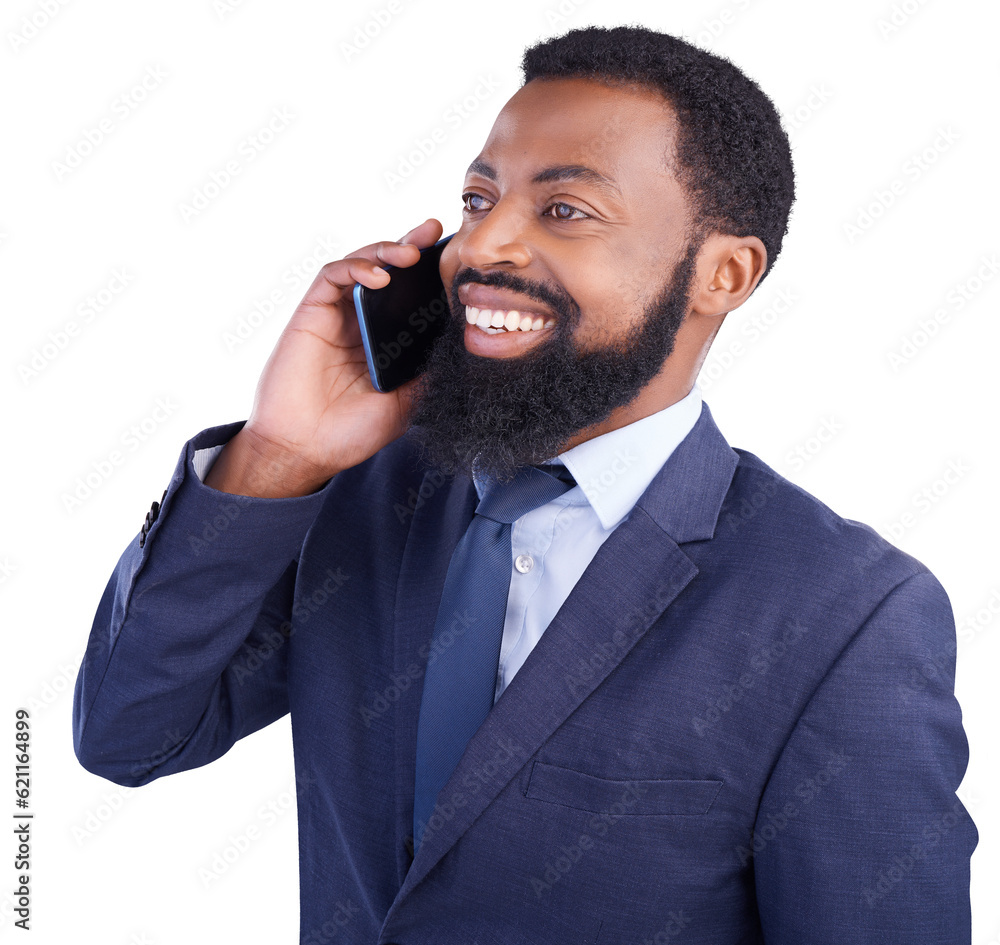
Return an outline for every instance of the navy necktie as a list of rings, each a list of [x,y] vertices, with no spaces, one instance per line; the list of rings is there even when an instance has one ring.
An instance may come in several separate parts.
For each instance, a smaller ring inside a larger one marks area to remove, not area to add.
[[[493,707],[500,650],[512,569],[511,522],[571,489],[573,482],[563,466],[551,466],[553,475],[533,466],[521,467],[510,483],[489,482],[470,525],[454,551],[445,580],[426,671],[418,725],[414,812],[414,848],[418,847],[443,787],[459,762],[467,744]]]

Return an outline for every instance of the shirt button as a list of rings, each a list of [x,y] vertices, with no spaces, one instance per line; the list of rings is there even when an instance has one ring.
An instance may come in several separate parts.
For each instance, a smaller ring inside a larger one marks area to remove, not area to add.
[[[515,567],[517,571],[523,574],[529,572],[532,568],[534,564],[533,558],[530,555],[522,554],[515,559]]]

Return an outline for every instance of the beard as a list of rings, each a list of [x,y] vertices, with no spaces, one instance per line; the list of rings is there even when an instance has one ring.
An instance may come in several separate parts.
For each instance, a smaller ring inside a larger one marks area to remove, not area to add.
[[[640,326],[626,338],[591,350],[581,350],[572,337],[581,315],[578,304],[560,287],[528,281],[510,272],[463,269],[457,273],[449,296],[450,320],[428,356],[411,419],[412,434],[422,446],[425,460],[447,474],[472,474],[473,469],[499,481],[509,480],[519,467],[553,459],[577,432],[606,420],[614,410],[629,405],[660,370],[672,347],[686,312],[698,241],[692,241],[657,298],[645,308]],[[464,346],[465,310],[456,291],[467,282],[510,289],[546,305],[557,318],[550,337],[521,356],[506,358],[483,357],[469,353]]]

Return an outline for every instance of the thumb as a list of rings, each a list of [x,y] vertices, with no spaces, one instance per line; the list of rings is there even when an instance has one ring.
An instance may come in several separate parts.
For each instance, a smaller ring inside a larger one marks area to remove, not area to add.
[[[426,383],[425,377],[421,375],[396,388],[393,392],[397,397],[400,413],[404,420],[406,426],[408,427],[415,409]]]

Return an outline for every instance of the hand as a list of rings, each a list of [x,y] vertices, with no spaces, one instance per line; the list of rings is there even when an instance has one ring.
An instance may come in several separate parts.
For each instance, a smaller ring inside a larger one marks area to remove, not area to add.
[[[430,218],[396,242],[383,241],[363,247],[346,258],[324,265],[285,328],[260,377],[250,418],[242,430],[224,447],[205,480],[210,487],[235,494],[269,497],[304,495],[314,491],[339,472],[365,460],[404,432],[418,380],[411,381],[389,393],[378,393],[371,385],[353,301],[354,284],[380,289],[391,280],[379,263],[405,268],[417,262],[420,249],[433,245],[442,235],[442,225]]]

